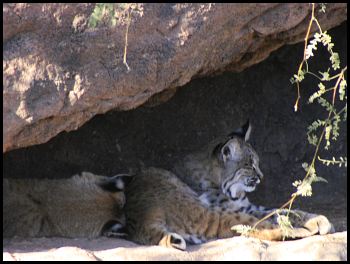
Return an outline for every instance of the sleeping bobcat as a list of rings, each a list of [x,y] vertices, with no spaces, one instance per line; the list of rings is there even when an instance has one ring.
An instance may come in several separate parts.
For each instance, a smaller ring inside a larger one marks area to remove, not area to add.
[[[157,244],[178,249],[185,250],[187,242],[191,244],[199,244],[211,239],[231,237],[238,234],[232,231],[231,227],[238,224],[252,225],[272,210],[264,207],[251,204],[246,196],[246,192],[253,192],[264,176],[259,167],[259,158],[257,154],[248,142],[251,130],[251,126],[248,122],[245,126],[227,136],[215,140],[202,150],[196,153],[189,155],[175,165],[173,172],[156,168],[143,169],[126,188],[126,203],[125,208],[128,238],[142,244]],[[333,231],[333,227],[326,217],[295,210],[299,217],[294,217],[291,213],[291,220],[294,227],[290,233],[292,237],[298,238],[310,236],[318,233],[325,234]],[[262,239],[273,240],[279,240],[283,239],[283,233],[277,224],[275,218],[269,218],[258,225],[257,230],[249,235]]]
[[[125,216],[122,209],[125,203],[124,189],[126,184],[130,181],[131,177],[126,174],[120,174],[112,177],[100,176],[88,172],[84,172],[80,175],[76,175],[68,179],[3,179],[3,237],[10,237],[16,236],[25,237],[45,237],[55,236],[70,237],[74,238],[79,237],[85,237],[92,238],[100,235],[113,236],[124,236]]]

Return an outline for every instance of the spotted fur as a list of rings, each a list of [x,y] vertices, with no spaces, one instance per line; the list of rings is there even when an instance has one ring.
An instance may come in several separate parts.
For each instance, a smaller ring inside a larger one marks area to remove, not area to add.
[[[184,250],[186,247],[186,243],[193,244],[199,244],[211,239],[220,238],[225,238],[233,236],[232,226],[238,224],[253,225],[258,219],[253,216],[240,212],[226,212],[218,208],[208,206],[197,193],[184,183],[174,174],[169,171],[157,168],[148,168],[141,171],[130,184],[127,188],[126,193],[127,198],[125,207],[128,237],[127,238],[142,244],[157,244]],[[260,228],[273,229],[275,225],[267,221],[261,224]]]
[[[81,175],[76,175],[68,179],[3,179],[3,237],[10,237],[16,236],[23,237],[49,237],[53,236],[68,237],[96,237],[102,235],[117,237],[121,236],[125,236],[125,216],[123,210],[125,202],[124,187],[132,178],[126,174],[122,174],[111,177],[101,176],[84,171]]]
[[[129,239],[142,244],[158,244],[184,250],[186,243],[197,244],[216,238],[230,237],[236,234],[231,230],[232,226],[237,224],[252,225],[272,210],[271,209],[251,204],[246,196],[247,192],[252,192],[264,177],[259,167],[259,156],[248,142],[252,126],[248,124],[226,136],[216,139],[203,149],[187,156],[176,164],[172,172],[157,168],[143,169],[135,178],[126,191],[127,202],[125,208],[127,219],[127,230]],[[297,237],[305,237],[318,233],[323,234],[332,231],[332,226],[326,217],[298,211],[299,217],[291,219],[295,227],[292,236]],[[258,225],[258,231],[251,233],[251,236],[271,240],[279,240],[283,238],[283,232],[276,223],[276,219],[271,218]]]
[[[242,212],[247,213],[259,218],[263,217],[272,210],[263,206],[254,205],[250,203],[246,194],[255,190],[257,185],[261,182],[264,176],[259,166],[259,156],[252,146],[248,142],[252,128],[248,121],[243,127],[231,133],[227,136],[220,137],[212,141],[208,146],[197,152],[187,156],[176,164],[173,170],[179,178],[187,184],[212,206],[219,207],[230,212]]]

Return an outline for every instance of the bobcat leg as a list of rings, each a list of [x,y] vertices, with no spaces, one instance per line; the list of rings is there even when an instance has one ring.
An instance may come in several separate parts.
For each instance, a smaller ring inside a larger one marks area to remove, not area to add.
[[[299,215],[291,214],[289,216],[293,226],[295,226],[289,232],[288,237],[295,238],[303,238],[318,234],[322,235],[325,234],[334,232],[334,227],[325,216],[307,213],[299,210],[294,210],[294,213],[297,213]],[[261,226],[260,229],[250,232],[249,236],[267,240],[281,240],[285,237],[282,229],[275,225],[275,228],[267,229]]]
[[[229,214],[225,213],[220,216],[220,224],[219,222],[217,237],[220,238],[226,238],[234,236],[239,234],[231,230],[232,226],[237,225],[241,225],[239,224],[253,226],[259,219],[251,215],[243,213],[231,213]],[[278,241],[283,239],[283,233],[281,229],[276,225],[269,221],[265,220],[258,225],[256,230],[249,232],[248,236],[266,240],[274,240]],[[297,233],[302,236],[301,232]]]
[[[291,210],[291,213],[289,213],[289,220],[291,221],[293,228],[290,233],[291,237],[300,238],[311,236],[317,234],[323,235],[329,233],[334,233],[334,227],[325,216],[321,215],[313,214],[299,210]],[[258,212],[258,214],[255,212],[252,214],[258,218],[261,218],[276,209],[269,209],[259,206],[259,208],[264,209]],[[267,220],[277,225],[277,214],[274,214]],[[283,215],[287,215],[288,210],[282,209],[279,214]]]
[[[212,215],[214,218],[219,217],[216,219],[212,219],[211,222],[217,224],[217,229],[215,233],[211,232],[207,232],[213,230],[212,228],[208,228],[205,235],[209,238],[226,238],[235,236],[240,235],[231,229],[234,225],[246,225],[253,226],[259,219],[251,215],[244,213],[226,213],[226,212],[219,215]],[[266,220],[259,224],[258,228],[262,229],[266,229],[270,230],[276,228],[276,225]]]
[[[294,210],[292,211],[298,215],[292,214],[289,215],[293,226],[297,227],[301,227],[308,230],[312,235],[317,234],[323,235],[326,234],[330,233],[334,233],[334,227],[325,216],[309,213],[299,210]]]
[[[283,240],[284,236],[284,234],[281,228],[277,227],[278,228],[270,229],[263,229],[253,230],[252,232],[248,234],[249,237],[253,237],[258,238],[264,240],[279,241]],[[318,232],[314,230],[311,230],[311,231],[306,228],[301,227],[299,228],[295,228],[291,229],[287,237],[288,238],[303,238],[311,236],[317,234]]]

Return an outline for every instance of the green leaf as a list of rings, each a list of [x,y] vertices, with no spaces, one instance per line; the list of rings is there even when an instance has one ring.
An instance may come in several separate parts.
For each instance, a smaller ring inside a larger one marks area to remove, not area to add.
[[[112,18],[111,21],[111,25],[114,26],[117,24],[117,19],[116,18]]]
[[[325,13],[326,9],[326,3],[320,3],[320,7],[319,12],[321,12]]]
[[[340,69],[340,63],[339,54],[337,52],[333,52],[331,55],[330,59],[332,63],[332,68],[335,70]]]
[[[313,50],[317,50],[317,43],[321,41],[321,37],[322,35],[318,33],[315,33],[314,35],[314,39],[311,40],[307,47],[305,51],[305,56],[306,60],[313,56],[314,54],[313,55]]]
[[[325,31],[320,35],[322,35],[321,37],[321,41],[324,46],[328,46],[331,42],[331,37],[328,33],[327,35],[327,31]]]
[[[129,7],[129,4],[125,3],[119,3],[119,7],[123,10]]]
[[[328,182],[325,178],[317,176],[317,178],[316,176],[313,180],[313,182],[324,182],[328,183]]]
[[[340,160],[336,160],[333,156],[332,160],[322,159],[318,156],[318,160],[319,160],[324,164],[327,166],[331,165],[330,164],[334,165],[338,164],[340,168],[343,164],[346,168],[347,166],[347,157],[340,157]]]
[[[339,97],[342,102],[345,96],[345,90],[347,86],[347,81],[344,79],[343,78],[339,85]]]
[[[116,25],[115,10],[114,11],[115,4],[111,3],[97,3],[89,19],[89,27],[96,27],[104,18],[106,22],[109,21],[112,26]]]
[[[330,103],[325,99],[321,97],[320,97],[316,99],[318,100],[318,101],[321,105],[321,106],[325,107],[328,112],[333,111],[335,110],[333,105]]]
[[[324,83],[319,83],[318,88],[319,86],[319,90],[317,91],[309,97],[308,102],[309,103],[313,103],[314,100],[322,95],[326,92],[325,87],[323,84]]]
[[[322,76],[321,80],[324,81],[329,81],[330,79],[329,74],[329,70],[331,69],[328,68],[327,72],[319,72]]]
[[[299,70],[298,73],[298,75],[294,74],[294,77],[296,82],[301,82],[305,77],[305,72],[303,70]]]
[[[309,167],[308,163],[304,162],[303,164],[302,162],[302,167],[305,168],[303,169],[307,171],[308,169],[308,165]]]
[[[307,134],[307,138],[310,144],[314,145],[316,146],[318,138],[315,134],[311,134],[312,132],[317,130],[320,126],[324,126],[325,125],[325,121],[319,120],[315,121],[306,129],[308,129]]]
[[[281,215],[277,213],[277,222],[281,229],[283,235],[283,239],[285,239],[285,237],[290,237],[292,234],[291,230],[292,232],[293,227],[290,221],[288,216],[284,215]]]
[[[318,137],[314,134],[308,134],[307,137],[309,144],[316,146],[318,141]]]
[[[298,180],[293,183],[291,184],[295,187],[299,187],[297,186],[301,185],[302,181],[300,180]]]
[[[321,91],[324,91],[325,89],[325,85],[324,87],[323,83],[319,83],[318,86]]]
[[[93,28],[95,28],[97,24],[97,22],[96,18],[95,18],[91,16],[89,20],[88,27]]]
[[[251,232],[255,230],[250,226],[248,225],[244,225],[240,224],[241,225],[236,225],[231,227],[231,230],[233,230],[242,235],[248,235],[250,231]]]
[[[312,194],[312,190],[311,181],[309,180],[304,180],[298,185],[294,187],[297,187],[297,191],[296,193],[297,195],[306,196],[311,196]]]
[[[332,125],[328,125],[327,127],[326,125],[325,132],[325,136],[326,144],[325,149],[328,149],[330,145],[330,139],[329,141],[330,137],[330,136],[332,129]]]

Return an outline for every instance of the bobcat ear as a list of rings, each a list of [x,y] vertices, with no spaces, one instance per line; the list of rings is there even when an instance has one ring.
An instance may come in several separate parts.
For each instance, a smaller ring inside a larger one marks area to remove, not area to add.
[[[124,184],[126,186],[134,179],[135,175],[136,174],[119,174],[121,175],[117,175],[114,177],[118,177]]]
[[[220,144],[216,145],[212,152],[213,155],[216,156],[221,154],[222,147],[225,145],[222,143],[218,143]]]
[[[231,139],[233,136],[237,136],[243,138],[244,138],[245,141],[248,141],[250,137],[251,131],[251,125],[249,119],[248,119],[246,123],[240,128],[234,131],[228,135]]]
[[[233,160],[239,160],[239,157],[240,159],[242,153],[240,152],[242,151],[238,141],[230,139],[227,143],[221,146],[220,151],[220,158],[225,164],[227,160],[235,161]]]
[[[128,174],[117,174],[117,175],[110,177],[99,184],[101,188],[102,188],[107,191],[111,192],[115,192],[124,191],[126,186],[131,182],[134,177],[134,175]]]

